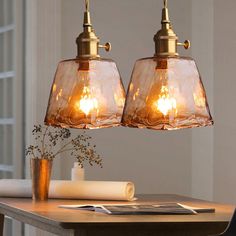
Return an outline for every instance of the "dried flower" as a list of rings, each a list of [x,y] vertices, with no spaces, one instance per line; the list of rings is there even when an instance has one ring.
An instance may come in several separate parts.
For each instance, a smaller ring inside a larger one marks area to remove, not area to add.
[[[36,141],[37,145],[29,145],[26,150],[26,155],[38,159],[47,159],[52,160],[62,153],[68,152],[71,156],[75,158],[81,167],[84,167],[84,162],[88,162],[92,167],[95,163],[102,168],[102,158],[97,153],[95,149],[96,147],[95,145],[91,145],[90,140],[92,139],[89,135],[84,132],[73,138],[71,137],[71,133],[69,129],[62,128],[42,125],[34,125],[32,133]],[[64,145],[60,145],[63,140]]]

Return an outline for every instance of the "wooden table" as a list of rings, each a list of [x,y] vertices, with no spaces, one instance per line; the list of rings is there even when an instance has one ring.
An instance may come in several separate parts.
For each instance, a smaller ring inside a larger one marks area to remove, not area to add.
[[[58,235],[69,236],[124,236],[202,236],[213,235],[222,232],[226,227],[233,213],[234,207],[232,206],[203,201],[186,197],[175,195],[142,195],[138,197],[137,203],[178,202],[192,206],[203,207],[212,207],[216,209],[216,213],[204,213],[196,215],[160,215],[152,216],[148,215],[138,216],[113,216],[104,214],[85,211],[58,208],[58,205],[65,204],[97,204],[102,202],[95,201],[61,200],[50,200],[46,202],[33,203],[31,199],[15,198],[0,198],[0,236],[2,236],[4,216],[8,216],[22,222],[39,228]]]

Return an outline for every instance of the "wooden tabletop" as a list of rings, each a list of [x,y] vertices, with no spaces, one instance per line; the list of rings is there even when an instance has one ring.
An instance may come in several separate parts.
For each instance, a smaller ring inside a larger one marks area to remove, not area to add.
[[[112,231],[112,235],[132,235],[131,231],[135,229],[138,231],[134,235],[152,235],[153,230],[170,230],[172,227],[172,235],[206,235],[205,232],[212,234],[219,233],[225,229],[234,211],[234,206],[227,205],[209,202],[176,195],[140,195],[135,203],[139,203],[156,204],[162,202],[176,202],[192,206],[210,208],[216,208],[216,213],[203,213],[195,215],[128,215],[107,215],[102,213],[98,213],[86,211],[59,208],[58,205],[73,204],[88,204],[119,203],[123,204],[125,202],[109,202],[77,200],[50,200],[47,202],[34,202],[30,199],[20,198],[0,198],[0,214],[9,216],[18,220],[60,235],[68,235],[66,234],[61,234],[62,231],[67,229],[76,230],[77,234],[67,234],[70,235],[79,235],[78,231],[87,233],[82,235],[92,235],[95,229],[98,236],[101,230],[101,235],[109,235]],[[190,232],[191,230],[191,234],[183,234],[183,229]],[[126,232],[121,231],[121,228],[128,231]],[[157,235],[171,235],[167,233]],[[173,230],[175,230],[176,234],[173,234]],[[109,232],[106,234],[105,229]]]

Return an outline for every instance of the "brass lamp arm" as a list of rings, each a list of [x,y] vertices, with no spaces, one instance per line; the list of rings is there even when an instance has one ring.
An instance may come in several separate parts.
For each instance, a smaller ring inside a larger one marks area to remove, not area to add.
[[[109,43],[104,44],[106,45],[100,45],[100,40],[98,36],[96,35],[91,22],[89,8],[90,8],[90,4],[89,0],[85,0],[85,10],[86,8],[84,15],[84,22],[83,24],[84,30],[79,36],[76,40],[78,50],[77,57],[77,58],[88,59],[95,58],[99,58],[99,48],[104,48],[107,52],[111,50],[111,44]]]
[[[111,43],[107,42],[107,43],[104,44],[106,45],[99,45],[99,48],[104,48],[106,52],[107,50],[107,52],[111,51],[112,45],[111,47]]]
[[[174,57],[179,55],[177,51],[177,46],[184,46],[185,50],[190,48],[190,42],[191,41],[187,40],[183,43],[178,42],[178,37],[175,33],[172,26],[169,16],[169,13],[167,5],[168,5],[167,0],[164,0],[164,7],[162,11],[162,22],[161,20],[162,28],[157,33],[154,37],[155,45],[155,56],[168,57]]]
[[[169,7],[167,5],[167,0],[164,0],[164,8],[165,8]]]
[[[191,47],[191,43],[190,40],[185,40],[185,42],[183,43],[179,43],[178,41],[177,45],[179,46],[183,46],[186,50],[190,48]]]
[[[89,11],[89,5],[90,7],[89,0],[85,0],[85,5],[86,11]]]

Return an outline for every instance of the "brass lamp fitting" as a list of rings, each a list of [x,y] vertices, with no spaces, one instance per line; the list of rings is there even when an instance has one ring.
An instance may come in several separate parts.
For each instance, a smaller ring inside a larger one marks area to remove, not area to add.
[[[89,0],[85,0],[86,10],[84,14],[84,21],[83,25],[84,31],[80,34],[76,40],[77,47],[78,51],[77,58],[84,59],[98,58],[101,56],[98,54],[99,48],[103,48],[107,51],[111,51],[111,44],[109,43],[104,44],[106,45],[100,45],[100,40],[96,35],[91,23],[91,21],[89,9]]]
[[[173,29],[169,18],[169,13],[167,5],[167,0],[164,0],[164,7],[162,11],[162,20],[161,22],[162,26],[161,30],[157,32],[158,33],[154,36],[155,48],[155,56],[164,57],[174,57],[179,55],[177,52],[177,46],[182,46],[186,49],[190,48],[190,42],[191,41],[187,40],[183,43],[178,43],[178,38]]]

